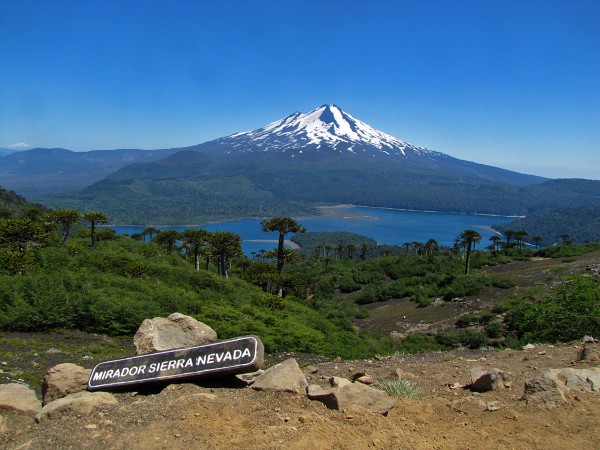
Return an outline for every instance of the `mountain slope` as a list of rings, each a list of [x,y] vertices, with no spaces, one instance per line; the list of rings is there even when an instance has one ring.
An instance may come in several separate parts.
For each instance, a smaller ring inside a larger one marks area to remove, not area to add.
[[[324,105],[306,114],[296,113],[257,130],[240,133],[183,149],[159,160],[128,165],[76,194],[44,199],[52,206],[67,205],[84,209],[99,209],[108,212],[114,221],[122,223],[187,223],[225,218],[285,214],[308,214],[319,204],[347,203],[410,209],[523,215],[552,207],[600,204],[600,182],[580,183],[587,180],[551,180],[466,161],[410,144],[376,130],[333,105]]]

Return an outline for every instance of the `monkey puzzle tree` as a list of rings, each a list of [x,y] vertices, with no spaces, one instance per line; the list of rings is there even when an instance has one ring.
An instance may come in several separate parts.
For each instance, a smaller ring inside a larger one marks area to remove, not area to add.
[[[223,277],[228,277],[228,260],[233,257],[243,255],[242,246],[242,241],[240,236],[231,232],[216,231],[210,234],[209,241],[211,245],[213,253],[217,258],[218,270]]]
[[[176,242],[180,237],[180,233],[175,230],[171,229],[170,230],[158,231],[154,239],[158,244],[167,247],[167,254],[172,254]]]
[[[185,242],[192,250],[194,260],[195,268],[198,271],[200,268],[200,249],[209,245],[209,237],[210,233],[204,229],[196,228],[185,230],[181,235],[181,240]]]
[[[290,217],[285,217],[280,216],[270,219],[266,219],[261,222],[263,232],[278,232],[279,234],[277,253],[277,271],[281,274],[285,260],[284,247],[285,235],[289,233],[302,233],[306,231],[300,224]]]
[[[473,230],[464,230],[458,237],[460,244],[464,247],[466,251],[465,274],[468,274],[469,270],[471,252],[475,244],[480,241],[482,237],[477,231]]]
[[[62,243],[64,244],[67,242],[72,225],[81,221],[81,216],[76,210],[72,209],[68,209],[60,208],[52,211],[44,216],[44,217],[47,222],[59,225],[62,227]]]
[[[92,211],[82,214],[82,220],[86,222],[90,223],[91,231],[91,240],[92,248],[96,249],[97,244],[96,231],[96,227],[98,224],[107,223],[109,218],[104,213],[96,211]]]

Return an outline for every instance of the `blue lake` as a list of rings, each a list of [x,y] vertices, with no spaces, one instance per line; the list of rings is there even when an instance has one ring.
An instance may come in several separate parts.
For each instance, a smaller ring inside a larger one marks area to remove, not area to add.
[[[482,236],[482,244],[488,245],[488,240],[494,233],[490,227],[495,224],[511,222],[514,217],[411,211],[364,207],[335,208],[336,217],[327,216],[298,218],[295,219],[309,231],[319,232],[338,231],[347,231],[363,235],[375,239],[379,244],[400,245],[413,241],[424,242],[433,237],[441,245],[452,246],[456,237],[465,229],[476,229]],[[200,227],[210,231],[230,231],[242,236],[244,252],[248,255],[261,249],[269,250],[276,247],[276,242],[251,242],[255,240],[277,240],[277,233],[262,233],[259,219],[244,219],[208,224]],[[132,226],[112,226],[119,234],[130,234],[139,233],[146,227]],[[182,227],[156,227],[160,229],[175,229],[181,232],[191,226]]]

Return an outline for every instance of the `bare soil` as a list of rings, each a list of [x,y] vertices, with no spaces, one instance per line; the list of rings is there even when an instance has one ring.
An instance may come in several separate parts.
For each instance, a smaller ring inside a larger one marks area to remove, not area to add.
[[[294,354],[281,357],[298,357],[301,365],[309,363],[314,367],[306,370],[308,382],[326,386],[331,375],[348,377],[357,372],[366,372],[378,380],[392,377],[391,372],[402,368],[404,378],[412,380],[419,388],[419,399],[398,398],[387,417],[369,412],[332,410],[301,395],[257,392],[249,388],[234,385],[228,380],[205,381],[200,384],[172,384],[159,391],[117,393],[118,405],[103,408],[82,416],[66,416],[36,424],[31,416],[3,411],[9,430],[0,434],[0,449],[206,449],[229,448],[258,449],[360,449],[365,448],[400,449],[598,449],[600,445],[600,393],[569,393],[569,406],[543,407],[520,400],[525,382],[549,368],[575,367],[580,368],[599,366],[600,344],[588,344],[592,361],[575,362],[580,344],[555,346],[539,346],[526,350],[460,350],[444,353],[376,358],[369,360],[314,363]],[[460,386],[470,382],[469,370],[477,366],[502,369],[510,378],[509,387],[476,394]],[[479,399],[486,404],[495,403],[500,409],[489,411],[480,405]]]

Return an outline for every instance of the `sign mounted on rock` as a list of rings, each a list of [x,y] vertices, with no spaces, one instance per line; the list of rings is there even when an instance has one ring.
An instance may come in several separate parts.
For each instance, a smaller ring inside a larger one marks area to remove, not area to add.
[[[152,353],[100,363],[93,368],[88,381],[87,389],[91,391],[98,390],[110,390],[148,382],[157,382],[252,372],[261,368],[264,360],[264,347],[259,338],[254,336],[248,336],[215,343],[187,348]]]

